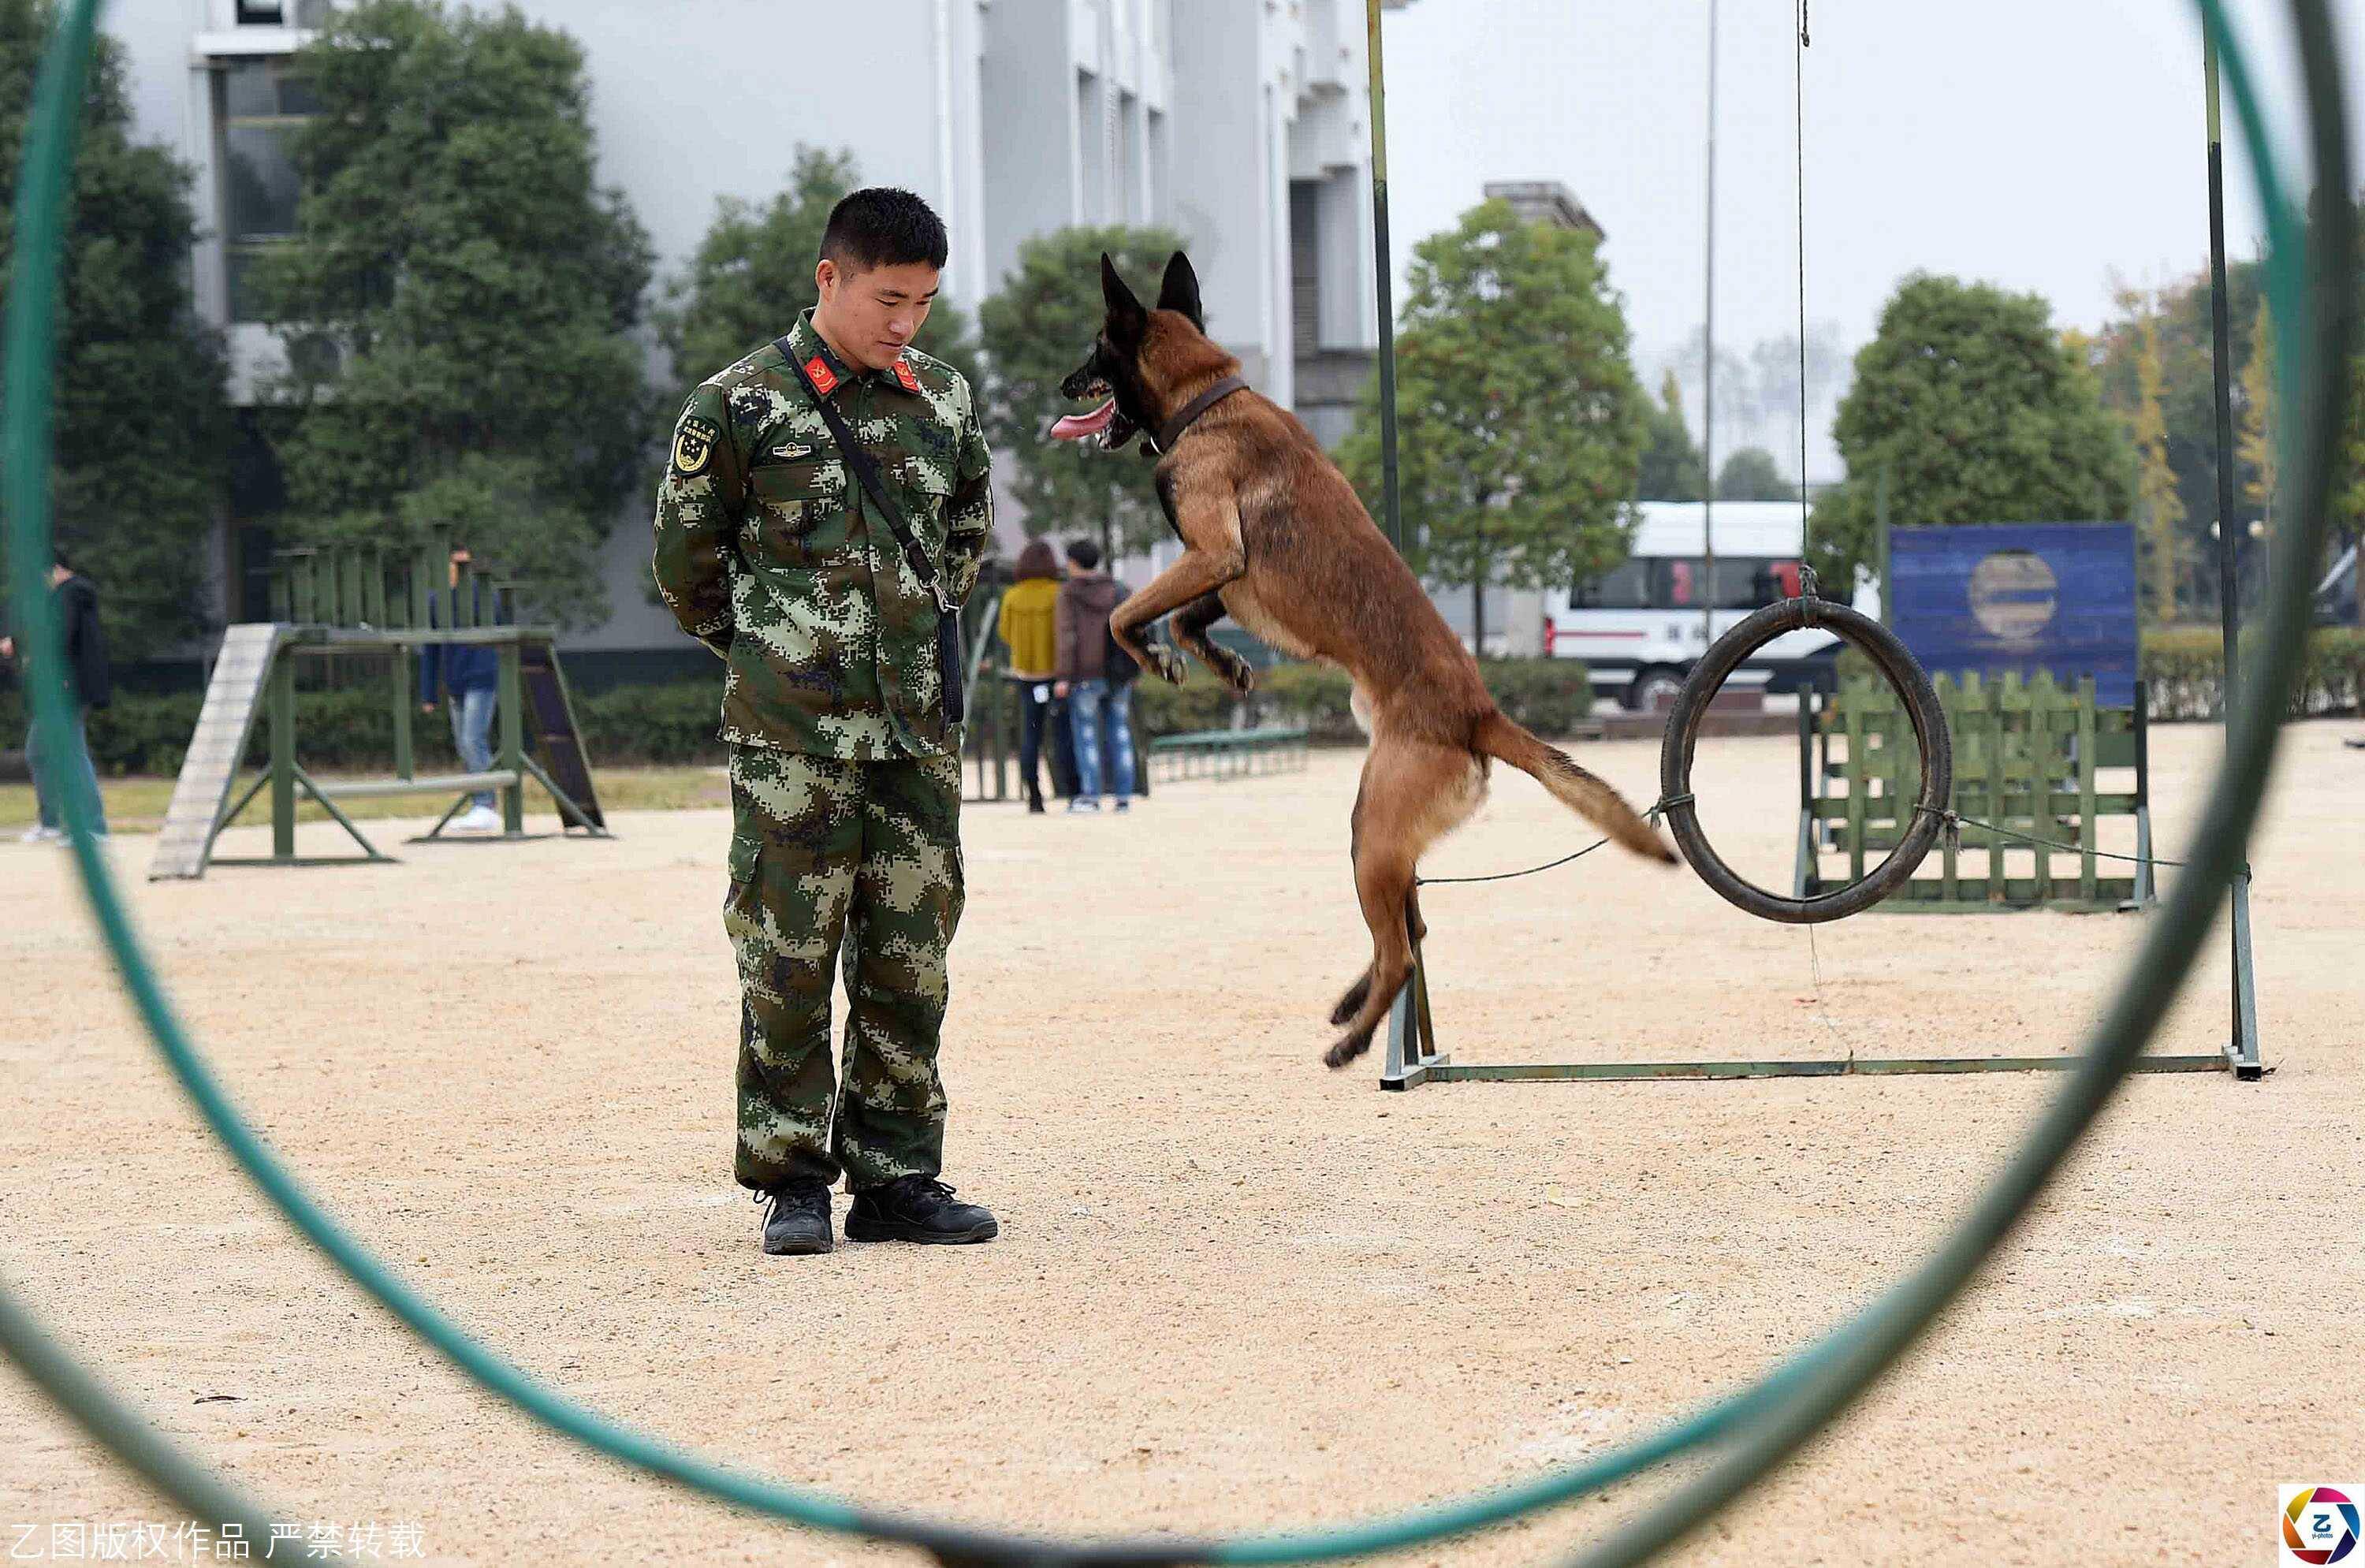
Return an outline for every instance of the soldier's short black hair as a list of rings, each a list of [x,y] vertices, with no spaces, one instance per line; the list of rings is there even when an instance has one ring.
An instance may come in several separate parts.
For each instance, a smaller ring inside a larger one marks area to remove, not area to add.
[[[1089,538],[1078,538],[1069,543],[1066,552],[1068,559],[1081,568],[1089,571],[1097,567],[1101,560],[1100,547]]]
[[[943,223],[924,200],[909,191],[891,187],[869,187],[852,193],[838,202],[831,212],[822,241],[820,256],[854,274],[880,267],[923,263],[942,270],[948,256],[948,241]]]

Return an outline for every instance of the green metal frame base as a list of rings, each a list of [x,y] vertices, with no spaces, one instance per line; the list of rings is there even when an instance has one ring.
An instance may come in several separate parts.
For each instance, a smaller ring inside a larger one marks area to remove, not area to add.
[[[532,842],[570,835],[560,833],[449,834],[435,832],[406,838],[403,842],[409,845],[494,845]],[[609,836],[604,834],[587,834],[583,836]]]
[[[350,867],[377,864],[394,865],[402,863],[398,857],[379,854],[373,857],[354,855],[321,857],[234,857],[208,856],[207,863],[208,867],[286,867],[296,868]]]
[[[2257,1018],[2249,902],[2250,869],[2246,861],[2229,888],[2232,936],[2232,983],[2230,1036],[2224,1055],[2238,1081],[2259,1081],[2269,1070],[2262,1062]]]
[[[1413,974],[1393,1008],[1379,1087],[1399,1092],[1432,1082],[1546,1081],[1725,1081],[1792,1077],[1840,1077],[2068,1070],[2082,1059],[2075,1055],[1967,1057],[1802,1058],[1676,1062],[1530,1063],[1456,1063],[1437,1048],[1421,945],[1414,944]],[[2241,962],[2236,968],[2236,1041],[2214,1054],[2148,1056],[2139,1058],[2130,1070],[2142,1073],[2230,1072],[2242,1081],[2258,1081],[2268,1070],[2257,1060],[2255,1014],[2246,1011],[2247,966]],[[2237,881],[2237,958],[2247,959],[2246,890]]]
[[[2064,1070],[2078,1067],[2080,1058],[2036,1057],[1799,1059],[1693,1062],[1496,1064],[1437,1062],[1423,1069],[1417,1081],[1627,1081],[1664,1080],[1723,1081],[1783,1077],[1827,1077]],[[2230,1063],[2224,1054],[2144,1057],[2132,1070],[2155,1073],[2225,1071]]]
[[[1406,1091],[1441,1076],[1451,1065],[1449,1057],[1437,1050],[1429,999],[1421,943],[1413,943],[1413,973],[1391,1010],[1381,1085],[1384,1091]]]

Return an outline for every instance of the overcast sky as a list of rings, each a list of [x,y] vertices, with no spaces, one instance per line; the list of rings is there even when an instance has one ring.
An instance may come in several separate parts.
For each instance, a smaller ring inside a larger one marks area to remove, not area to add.
[[[1811,45],[1805,53],[1808,318],[1833,328],[1845,356],[1869,337],[1899,277],[1922,267],[2046,295],[2059,323],[2092,327],[2110,313],[2114,278],[2152,286],[2204,266],[2207,248],[2203,81],[2196,9],[2177,0],[1990,0],[1983,5],[1811,0]],[[1563,180],[1608,232],[1603,255],[1627,306],[1639,364],[1651,377],[1703,320],[1708,0],[1417,0],[1384,24],[1392,210],[1399,270],[1416,239],[1451,225],[1490,179]],[[1791,0],[1721,0],[1718,97],[1717,337],[1735,351],[1795,329],[1798,308]],[[2232,11],[2280,96],[2292,81],[2283,0],[2232,0]],[[2229,243],[2236,256],[2253,252],[2261,225],[2228,97]],[[2365,5],[2343,20],[2351,72],[2365,54]],[[1817,481],[1838,473],[1819,429],[1810,467]],[[2298,116],[2284,100],[2278,134],[2292,135]]]

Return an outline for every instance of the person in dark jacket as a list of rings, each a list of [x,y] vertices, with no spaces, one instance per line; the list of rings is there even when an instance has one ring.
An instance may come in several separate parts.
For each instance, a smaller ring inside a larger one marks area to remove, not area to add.
[[[36,782],[38,824],[20,836],[27,844],[63,839],[64,802],[68,795],[77,798],[95,836],[107,836],[104,805],[87,741],[87,712],[107,707],[111,700],[111,673],[98,612],[96,586],[59,556],[50,575],[50,590],[64,656],[64,673],[73,708],[66,753],[53,761],[54,781],[44,781],[44,756],[37,726],[28,735],[25,751]],[[0,658],[19,659],[19,650],[12,637],[0,637]],[[20,664],[28,665],[31,650],[25,649]]]
[[[493,646],[427,643],[420,647],[418,690],[422,711],[432,714],[440,696],[446,694],[455,748],[466,773],[488,772],[493,763],[492,729],[498,707],[499,654]],[[504,824],[495,809],[495,793],[488,789],[474,792],[469,810],[450,825],[453,832],[465,834],[499,833]],[[450,584],[456,590],[462,568],[472,559],[465,544],[451,551]],[[430,625],[441,625],[443,595],[431,600]],[[483,579],[472,579],[472,587],[480,597],[488,590]],[[499,618],[478,615],[479,623]]]
[[[1078,783],[1069,811],[1100,811],[1104,776],[1117,812],[1128,811],[1135,783],[1135,762],[1129,720],[1131,685],[1108,668],[1108,616],[1123,597],[1122,585],[1102,571],[1100,548],[1090,539],[1077,539],[1067,547],[1070,577],[1059,592],[1056,620],[1058,695],[1068,701]]]

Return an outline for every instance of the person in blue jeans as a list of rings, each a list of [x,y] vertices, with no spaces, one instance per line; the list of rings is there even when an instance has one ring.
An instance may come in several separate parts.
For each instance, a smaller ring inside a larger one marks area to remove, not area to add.
[[[35,779],[38,823],[19,837],[25,843],[56,842],[64,838],[65,799],[77,799],[95,837],[108,836],[103,801],[87,739],[86,719],[90,710],[107,708],[111,700],[111,672],[99,618],[97,588],[60,555],[55,556],[49,581],[63,656],[62,665],[72,707],[66,754],[55,759],[61,778],[54,789],[43,780],[45,753],[36,726],[29,729],[25,751]],[[20,653],[13,638],[0,635],[0,659],[17,659]]]
[[[1131,677],[1138,673],[1121,653],[1111,651],[1107,629],[1110,612],[1123,599],[1123,586],[1099,569],[1102,553],[1092,540],[1079,538],[1068,545],[1069,578],[1060,590],[1056,612],[1057,695],[1067,700],[1078,781],[1069,812],[1100,811],[1104,781],[1119,812],[1128,812],[1136,783],[1134,749],[1130,725]],[[1112,669],[1112,660],[1125,660],[1126,669]]]
[[[493,764],[492,729],[498,706],[499,655],[494,646],[429,644],[420,649],[419,692],[422,712],[432,713],[440,695],[446,694],[454,745],[465,772],[489,772]],[[450,831],[464,834],[498,834],[504,829],[490,789],[474,792],[469,810],[450,825]],[[451,558],[451,584],[456,590],[462,567],[472,559],[465,546],[454,546]],[[431,602],[430,625],[442,624],[442,596]],[[472,578],[472,587],[481,597],[486,584]]]

